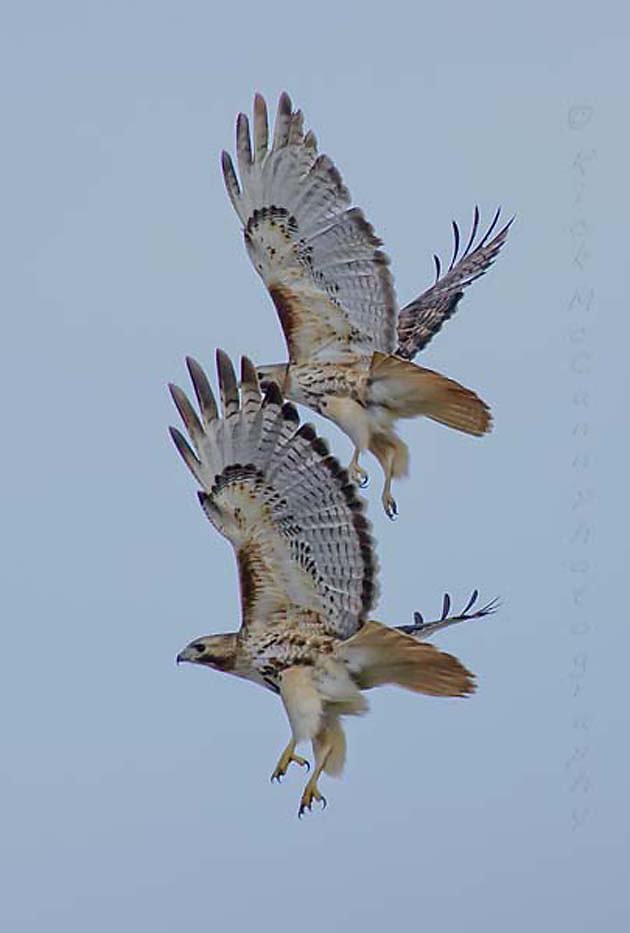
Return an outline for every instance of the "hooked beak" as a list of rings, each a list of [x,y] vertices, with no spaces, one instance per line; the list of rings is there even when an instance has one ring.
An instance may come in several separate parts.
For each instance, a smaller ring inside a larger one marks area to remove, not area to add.
[[[178,654],[176,658],[176,664],[179,665],[183,662],[189,662],[193,660],[192,651],[187,647]]]

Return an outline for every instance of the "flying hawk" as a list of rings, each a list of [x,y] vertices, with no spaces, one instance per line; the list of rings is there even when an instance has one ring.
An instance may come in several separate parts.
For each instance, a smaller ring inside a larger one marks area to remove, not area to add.
[[[492,428],[489,407],[472,391],[438,373],[410,362],[454,312],[466,286],[486,272],[505,241],[511,221],[489,240],[499,218],[498,211],[488,232],[475,244],[480,214],[476,208],[470,239],[459,258],[459,229],[454,223],[455,247],[451,263],[443,276],[436,258],[436,283],[399,312],[388,257],[380,250],[381,242],[359,208],[350,208],[351,197],[331,159],[319,154],[313,132],[304,133],[302,112],[293,110],[288,94],[281,94],[270,148],[266,101],[258,94],[254,100],[253,145],[247,117],[239,113],[236,128],[237,175],[229,153],[222,152],[223,173],[229,197],[242,223],[247,251],[276,307],[288,348],[288,362],[257,367],[262,384],[273,378],[289,400],[308,406],[337,424],[356,445],[348,472],[362,486],[368,478],[358,461],[362,450],[369,449],[380,462],[385,478],[382,499],[387,515],[394,517],[398,509],[391,493],[391,480],[408,472],[408,449],[393,428],[397,419],[423,416],[478,437]]]
[[[215,528],[230,542],[236,555],[243,615],[239,631],[195,638],[178,656],[178,662],[187,661],[248,679],[278,694],[284,704],[292,735],[271,777],[280,780],[291,763],[308,764],[295,750],[298,742],[311,740],[315,764],[298,806],[300,815],[316,801],[325,802],[317,784],[321,773],[341,774],[346,749],[341,716],[363,714],[368,707],[362,691],[388,683],[433,696],[465,696],[474,691],[473,676],[456,658],[418,640],[459,619],[485,615],[494,610],[493,604],[468,615],[477,592],[460,617],[447,618],[450,602],[446,596],[441,620],[428,624],[417,614],[412,625],[395,630],[370,619],[378,595],[376,555],[364,504],[349,477],[310,424],[301,425],[294,405],[284,401],[276,384],[271,382],[262,397],[255,369],[249,359],[242,359],[240,389],[230,359],[218,350],[217,363],[221,410],[201,366],[189,358],[188,367],[199,408],[199,415],[183,391],[171,385],[171,393],[189,435],[190,444],[175,427],[170,431],[178,450],[199,485],[201,506]]]

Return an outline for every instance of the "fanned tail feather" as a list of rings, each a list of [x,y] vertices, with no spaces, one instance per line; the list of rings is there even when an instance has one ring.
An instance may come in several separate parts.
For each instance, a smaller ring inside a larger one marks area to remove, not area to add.
[[[490,431],[492,421],[489,408],[473,391],[438,373],[394,356],[374,353],[368,385],[369,399],[391,412],[393,419],[425,416],[462,432],[479,436]]]
[[[370,621],[356,634],[337,649],[339,655],[344,659],[353,678],[362,690],[388,684],[397,685],[409,690],[429,695],[459,697],[469,695],[475,691],[474,676],[453,656],[392,628]]]

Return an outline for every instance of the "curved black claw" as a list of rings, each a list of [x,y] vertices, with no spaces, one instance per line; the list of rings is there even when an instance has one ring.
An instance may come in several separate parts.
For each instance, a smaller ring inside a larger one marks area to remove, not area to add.
[[[322,811],[326,809],[327,805],[327,799],[324,795],[320,794],[319,798],[313,798],[307,803],[301,803],[298,812],[298,818],[301,819],[307,809],[310,812],[312,812],[313,800],[317,799],[321,803],[321,807]]]
[[[399,515],[398,508],[396,501],[391,495],[388,500],[384,504],[384,508],[387,516],[391,521],[395,521]]]
[[[273,783],[277,782],[279,785],[282,781],[282,777],[286,776],[287,770],[291,763],[295,763],[306,768],[307,772],[310,771],[310,762],[306,759],[297,756],[291,758],[287,764],[287,768],[284,770],[277,770],[273,772],[270,778],[270,782]]]
[[[369,475],[366,473],[364,476],[358,483],[359,488],[364,489],[368,487],[370,482]]]

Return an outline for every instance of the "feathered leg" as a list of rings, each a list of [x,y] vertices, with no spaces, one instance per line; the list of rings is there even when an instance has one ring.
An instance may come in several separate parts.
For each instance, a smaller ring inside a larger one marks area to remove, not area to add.
[[[332,776],[338,776],[343,772],[346,756],[346,738],[341,724],[339,710],[344,709],[347,714],[353,715],[365,710],[365,706],[359,705],[356,701],[346,705],[326,704],[322,728],[312,741],[315,764],[315,768],[312,776],[307,783],[301,799],[298,815],[302,816],[306,809],[311,810],[313,801],[320,802],[326,807],[326,800],[319,790],[317,782],[322,771]]]
[[[382,502],[385,512],[392,521],[398,514],[397,504],[391,493],[392,479],[406,475],[408,468],[408,449],[402,440],[397,436],[393,430],[387,431],[376,431],[372,433],[369,444],[369,449],[378,460],[383,470],[385,478],[382,494]]]
[[[295,760],[292,749],[300,740],[312,740],[315,759],[313,773],[306,785],[301,798],[298,815],[302,816],[305,810],[312,808],[313,801],[320,802],[325,806],[326,802],[318,787],[318,780],[323,770],[331,774],[339,774],[343,768],[346,746],[345,737],[338,718],[342,715],[360,715],[367,710],[367,703],[355,681],[348,672],[347,665],[329,657],[316,666],[295,666],[285,670],[280,677],[280,692],[291,725],[293,737],[283,756]],[[279,765],[281,771],[282,758]]]
[[[309,767],[308,762],[302,757],[295,754],[295,747],[301,741],[312,740],[320,729],[323,716],[323,703],[314,683],[311,669],[303,666],[287,668],[280,678],[280,693],[291,727],[292,737],[281,756],[271,777],[272,781],[281,779],[286,772],[290,763],[294,762],[302,766]]]
[[[356,447],[348,468],[348,472],[351,480],[361,487],[365,487],[369,479],[367,472],[359,466],[359,458],[361,454],[368,446],[370,434],[369,416],[364,406],[352,398],[345,396],[328,396],[321,400],[321,413],[336,423],[351,439]]]

